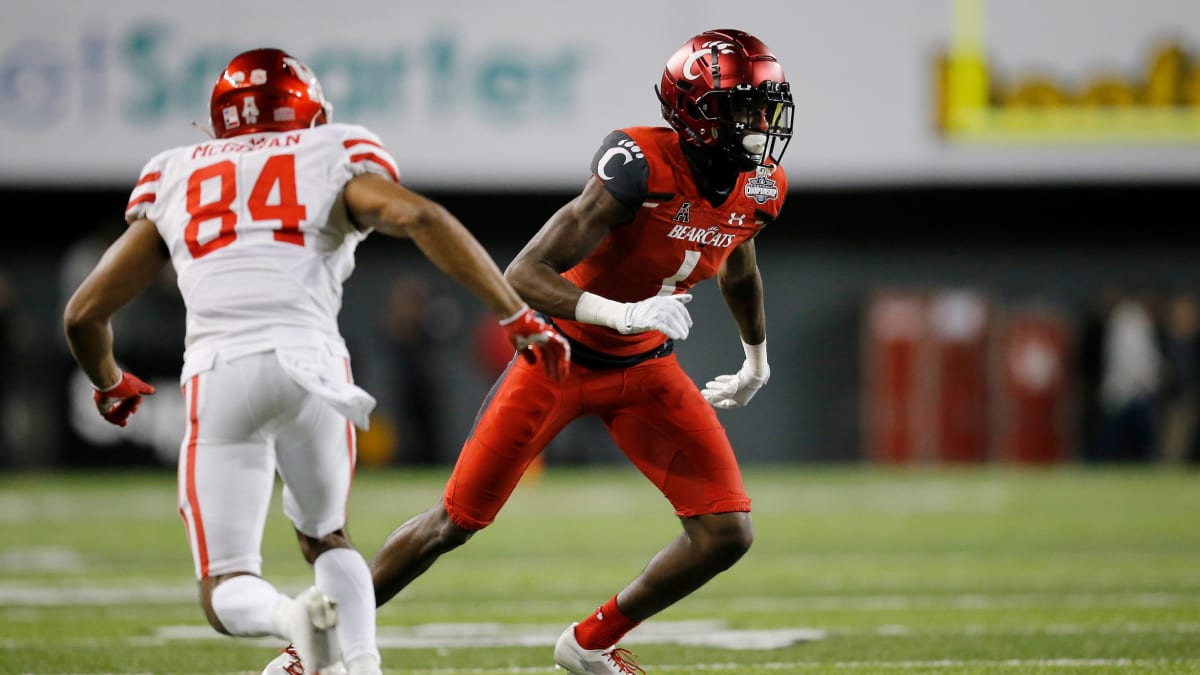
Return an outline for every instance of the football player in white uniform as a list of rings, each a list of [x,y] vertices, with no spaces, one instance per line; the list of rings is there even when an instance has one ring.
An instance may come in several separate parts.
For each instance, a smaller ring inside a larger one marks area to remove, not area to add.
[[[117,366],[110,317],[143,291],[170,259],[188,313],[181,380],[187,417],[178,466],[178,494],[206,618],[218,632],[236,636],[274,636],[292,643],[306,672],[346,668],[351,674],[380,672],[372,581],[366,562],[347,539],[345,511],[356,456],[354,425],[364,429],[375,399],[353,383],[349,354],[337,324],[345,279],[353,272],[355,247],[372,231],[412,240],[436,267],[477,296],[500,319],[517,353],[560,380],[571,362],[567,341],[530,311],[474,236],[443,207],[401,186],[396,162],[375,134],[361,126],[331,122],[332,110],[312,70],[282,50],[260,48],[237,55],[219,77],[211,95],[212,140],[166,150],[146,163],[126,209],[127,228],[74,293],[64,312],[65,330],[73,356],[94,385],[96,406],[107,420],[122,427],[153,388]],[[293,523],[303,555],[314,566],[314,585],[291,599],[262,578],[261,542],[277,472],[284,485],[284,512]]]

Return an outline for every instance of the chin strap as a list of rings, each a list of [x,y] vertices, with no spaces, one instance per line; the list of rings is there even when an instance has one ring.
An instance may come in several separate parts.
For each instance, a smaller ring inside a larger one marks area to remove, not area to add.
[[[716,204],[722,202],[727,198],[736,182],[741,171],[723,151],[709,152],[684,143],[683,147],[697,183],[705,197]]]

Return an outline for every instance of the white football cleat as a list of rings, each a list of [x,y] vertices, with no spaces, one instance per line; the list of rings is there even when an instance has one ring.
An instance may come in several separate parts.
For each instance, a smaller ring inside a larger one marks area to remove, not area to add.
[[[577,623],[572,623],[561,635],[557,641],[554,653],[556,669],[561,669],[576,675],[603,675],[607,674],[644,675],[646,671],[636,664],[635,655],[627,650],[613,646],[607,649],[588,650],[581,647],[574,636]]]
[[[303,674],[314,675],[321,671],[325,671],[335,665],[339,659],[339,648],[335,628],[338,620],[335,602],[314,586],[308,588],[296,597],[287,611],[286,622],[292,645],[303,666]]]
[[[262,672],[262,675],[307,675],[299,656],[296,652],[293,645],[289,644],[285,649],[281,650],[279,656],[269,662]],[[318,672],[311,675],[346,675],[346,668],[339,662],[325,668]]]
[[[262,672],[262,675],[305,675],[305,671],[298,655],[293,646],[289,644],[276,658],[269,662]]]

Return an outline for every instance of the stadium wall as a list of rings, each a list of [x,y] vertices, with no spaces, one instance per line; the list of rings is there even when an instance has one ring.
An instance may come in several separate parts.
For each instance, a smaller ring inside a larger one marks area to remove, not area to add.
[[[749,408],[720,413],[745,461],[863,461],[870,458],[862,425],[864,312],[872,296],[887,289],[974,291],[1005,312],[1047,307],[1079,328],[1099,295],[1111,289],[1160,294],[1200,290],[1199,249],[1194,235],[1174,222],[1200,199],[1200,184],[1007,186],[964,188],[793,190],[781,219],[760,236],[759,253],[767,291],[772,381]],[[79,273],[67,270],[89,260],[79,242],[114,236],[125,197],[123,191],[0,190],[0,197],[17,213],[52,213],[0,254],[0,271],[10,288],[12,328],[3,366],[11,379],[4,393],[4,466],[171,464],[183,426],[177,375],[182,349],[182,308],[170,277],[131,307],[116,324],[118,355],[132,368],[153,379],[160,389],[126,431],[107,426],[95,414],[61,337],[61,306]],[[432,363],[444,385],[434,406],[441,418],[439,461],[451,461],[490,383],[474,331],[483,308],[437,272],[406,243],[372,236],[360,248],[359,265],[346,290],[342,324],[354,351],[357,379],[380,399],[379,411],[387,415],[404,402],[402,371],[385,338],[390,289],[398,279],[426,283],[430,301],[423,311],[441,326],[421,355]],[[503,266],[569,193],[473,193],[433,193],[469,225]],[[741,364],[737,336],[713,282],[700,286],[690,306],[696,323],[690,338],[678,347],[679,359],[698,382]],[[551,448],[550,457],[564,461],[617,461],[619,457],[596,424],[584,423]],[[382,419],[363,444],[383,461],[402,463],[420,453],[403,422]],[[1065,459],[1080,459],[1082,448],[1072,445]],[[1001,461],[998,448],[991,447],[989,461]]]

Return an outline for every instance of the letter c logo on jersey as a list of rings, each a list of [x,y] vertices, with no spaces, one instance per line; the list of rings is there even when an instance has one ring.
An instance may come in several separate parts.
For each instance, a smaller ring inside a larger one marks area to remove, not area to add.
[[[728,54],[733,53],[733,43],[715,41],[711,41],[703,44],[701,49],[693,52],[685,61],[683,65],[682,71],[685,77],[689,80],[697,80],[703,73],[703,71],[696,72],[694,69],[697,61],[702,58],[711,54],[714,47],[719,53]]]
[[[612,159],[618,156],[623,157],[622,166],[632,161],[635,154],[639,158],[643,158],[643,153],[634,141],[630,140],[621,140],[616,147],[609,148],[601,157],[597,164],[597,175],[603,180],[610,180],[615,178],[607,172],[606,167]]]

